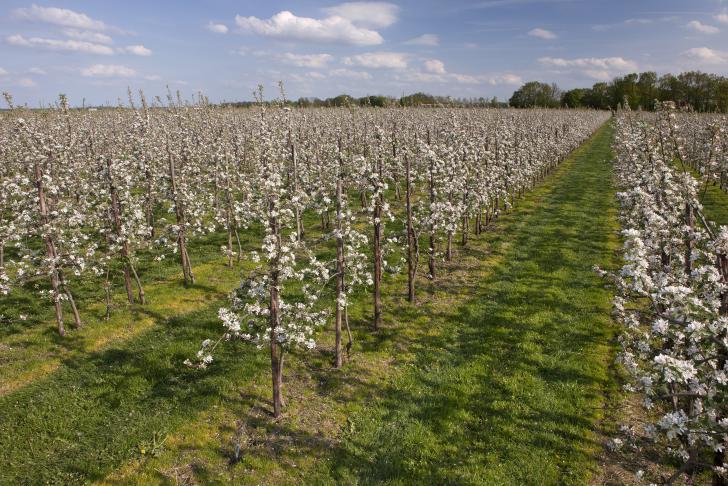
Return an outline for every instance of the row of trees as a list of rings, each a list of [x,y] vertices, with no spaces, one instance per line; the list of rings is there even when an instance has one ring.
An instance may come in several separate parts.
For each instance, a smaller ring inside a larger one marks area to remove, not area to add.
[[[343,366],[349,297],[358,288],[372,289],[372,329],[383,326],[382,282],[386,275],[407,268],[409,300],[415,301],[417,280],[438,278],[440,262],[452,259],[457,235],[462,245],[535,184],[606,119],[606,113],[532,110],[404,110],[400,109],[292,110],[285,99],[265,104],[260,91],[256,110],[221,109],[209,105],[203,96],[191,105],[169,95],[162,110],[161,101],[129,100],[131,108],[94,111],[70,111],[64,97],[55,111],[35,112],[14,108],[0,119],[0,187],[0,294],[23,285],[54,305],[59,333],[65,334],[64,313],[71,310],[76,327],[81,327],[83,310],[76,307],[72,290],[81,278],[96,283],[108,304],[111,281],[122,280],[130,304],[143,305],[146,300],[138,270],[148,256],[177,258],[185,284],[196,282],[190,241],[207,233],[222,232],[228,239],[221,251],[230,267],[243,258],[249,271],[219,315],[225,330],[220,340],[205,340],[193,365],[206,368],[213,360],[213,349],[227,339],[240,338],[270,349],[275,415],[281,414],[283,361],[291,348],[315,348],[317,331],[334,317],[335,367]],[[260,243],[254,250],[241,245],[240,231],[248,231]],[[312,236],[304,215],[320,218],[320,236]]]
[[[657,105],[659,112],[655,117],[624,111],[617,116],[615,144],[617,181],[620,187],[619,197],[624,243],[624,264],[620,271],[610,276],[616,287],[615,314],[622,325],[620,362],[631,378],[626,389],[640,393],[645,411],[624,429],[630,439],[643,436],[652,439],[665,454],[678,459],[681,465],[667,483],[672,484],[682,475],[694,478],[701,471],[712,471],[714,485],[728,485],[728,464],[724,453],[728,441],[728,227],[717,227],[706,219],[699,201],[702,184],[691,175],[690,168],[700,168],[712,179],[720,180],[725,172],[726,139],[717,117],[678,114],[672,102]]]
[[[699,112],[728,112],[728,77],[696,71],[689,71],[677,75],[669,74],[659,76],[654,72],[633,73],[614,78],[611,82],[598,82],[590,88],[579,88],[563,91],[556,85],[533,81],[525,84],[515,92],[509,101],[510,105],[517,108],[540,107],[563,107],[574,108],[615,109],[626,100],[630,106],[652,111],[656,106],[655,102],[672,101],[681,107],[688,107]]]
[[[323,99],[314,97],[302,97],[294,101],[289,100],[285,103],[292,107],[302,108],[339,107],[413,107],[417,106],[440,107],[480,107],[503,108],[509,105],[504,102],[500,102],[497,97],[488,98],[482,97],[465,98],[446,96],[438,96],[420,92],[404,95],[399,98],[381,95],[370,95],[358,98],[345,94]],[[222,107],[254,107],[259,105],[257,101],[249,102],[229,102],[222,103]]]

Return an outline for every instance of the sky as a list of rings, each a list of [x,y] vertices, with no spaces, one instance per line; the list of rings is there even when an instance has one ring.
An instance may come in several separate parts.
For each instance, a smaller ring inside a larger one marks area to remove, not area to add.
[[[127,89],[142,90],[150,97],[179,90],[186,99],[202,91],[212,102],[250,100],[257,85],[263,84],[266,98],[278,97],[277,81],[283,80],[288,98],[379,95],[399,96],[419,91],[456,97],[508,98],[524,81],[556,82],[563,89],[588,86],[629,72],[656,71],[661,74],[695,69],[728,75],[728,0],[450,0],[396,0],[385,2],[198,0],[59,0],[47,1],[0,0],[0,90],[10,92],[17,103],[33,107],[55,102],[60,92],[67,95],[72,106],[116,103],[127,98]]]

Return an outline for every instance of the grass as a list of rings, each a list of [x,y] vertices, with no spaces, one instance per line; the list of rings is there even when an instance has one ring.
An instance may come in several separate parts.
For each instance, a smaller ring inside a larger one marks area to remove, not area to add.
[[[705,181],[697,171],[693,170],[689,167],[685,166],[688,171],[701,182],[699,189],[699,201],[703,205],[703,209],[706,219],[714,223],[718,226],[724,225],[728,225],[728,195],[717,183]],[[682,170],[682,166],[677,169]]]
[[[0,483],[7,484],[229,484],[584,484],[597,466],[595,458],[601,449],[597,430],[606,396],[614,387],[608,371],[613,354],[608,292],[590,267],[595,264],[613,267],[617,245],[610,158],[611,127],[604,126],[536,190],[525,197],[485,235],[472,239],[435,283],[419,282],[417,305],[406,303],[403,275],[385,279],[385,328],[376,334],[369,330],[369,296],[359,294],[350,313],[357,343],[344,371],[330,371],[331,335],[327,332],[317,353],[289,356],[285,373],[286,413],[278,422],[269,418],[269,372],[266,354],[243,344],[225,343],[212,366],[204,371],[186,369],[180,362],[193,355],[202,339],[220,334],[216,310],[224,302],[221,291],[238,275],[212,256],[195,289],[183,290],[176,282],[159,283],[154,306],[136,310],[134,315],[148,323],[139,331],[103,340],[115,326],[79,332],[81,343],[67,353],[56,353],[57,367],[31,377],[0,398]],[[28,366],[44,362],[44,347],[64,347],[37,325],[2,338],[0,345],[25,334],[28,345],[21,355]],[[189,305],[180,306],[178,299],[189,299]]]
[[[593,430],[599,418],[605,392],[612,388],[608,370],[612,355],[610,340],[614,329],[608,316],[610,296],[590,267],[595,264],[610,267],[617,247],[609,159],[610,130],[605,127],[570,159],[550,182],[529,197],[503,223],[503,232],[493,244],[494,267],[457,292],[468,299],[435,318],[431,324],[443,328],[428,341],[414,343],[413,361],[374,401],[351,419],[352,425],[321,475],[322,483],[363,484],[584,484],[592,471],[594,453],[600,449]]]

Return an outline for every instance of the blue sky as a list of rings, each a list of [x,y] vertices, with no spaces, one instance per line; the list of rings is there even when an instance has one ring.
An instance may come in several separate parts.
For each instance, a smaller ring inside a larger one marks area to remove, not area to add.
[[[33,106],[54,101],[59,93],[66,93],[72,104],[116,103],[118,98],[126,99],[126,88],[143,89],[149,96],[166,94],[166,85],[187,97],[201,90],[213,101],[251,99],[253,90],[260,82],[273,97],[278,79],[284,81],[289,97],[382,94],[397,96],[417,91],[443,95],[507,98],[524,80],[556,82],[563,88],[586,86],[627,72],[653,70],[662,73],[693,69],[728,74],[728,0],[652,0],[638,1],[550,0],[515,0],[352,2],[319,1],[147,0],[70,0],[44,1],[2,0],[0,7],[0,90],[10,91],[17,101]]]

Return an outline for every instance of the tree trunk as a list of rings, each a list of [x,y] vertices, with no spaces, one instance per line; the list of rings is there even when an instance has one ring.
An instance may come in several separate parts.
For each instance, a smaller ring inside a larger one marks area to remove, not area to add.
[[[106,321],[110,320],[111,306],[111,297],[110,286],[109,275],[109,271],[107,268],[106,277],[104,282],[105,300],[105,319]]]
[[[405,193],[406,203],[407,233],[407,238],[408,248],[407,252],[408,274],[408,302],[415,302],[415,275],[416,271],[415,264],[415,237],[413,225],[413,218],[411,202],[411,161],[405,152],[406,186],[406,195]]]
[[[694,243],[693,241],[693,237],[690,233],[694,227],[695,219],[691,204],[686,202],[685,211],[685,223],[688,228],[685,241],[686,245],[685,254],[685,273],[689,276],[692,271],[692,256]]]
[[[373,214],[374,228],[374,320],[373,325],[375,330],[378,330],[381,326],[382,317],[381,302],[382,260],[382,225],[381,220],[382,216],[383,196],[381,189],[379,189],[374,202],[374,210]],[[378,160],[379,183],[382,181],[382,166],[381,157]]]
[[[270,296],[269,311],[270,343],[273,398],[273,414],[275,418],[280,417],[283,405],[282,390],[283,349],[281,344],[278,341],[278,329],[280,321],[279,313],[280,311],[279,282],[279,259],[281,244],[280,226],[276,215],[277,207],[276,200],[273,196],[269,196],[269,227],[271,234],[275,236],[277,249],[276,256],[270,263],[269,272],[270,279],[269,288]]]
[[[129,267],[134,277],[138,290],[138,298],[141,305],[145,305],[146,303],[145,297],[145,293],[141,282],[137,272],[133,264],[129,260]]]
[[[172,196],[175,209],[176,222],[178,227],[178,235],[177,239],[178,251],[180,255],[180,261],[182,268],[185,287],[195,283],[194,277],[191,271],[191,267],[186,249],[186,224],[184,211],[178,193],[177,189],[176,170],[173,155],[169,147],[169,141],[167,141],[167,148],[169,160],[169,172]]]
[[[340,167],[337,181],[336,192],[336,218],[337,226],[336,249],[337,272],[336,279],[336,299],[335,322],[335,358],[334,367],[338,369],[342,367],[343,363],[342,350],[342,322],[345,305],[342,303],[346,300],[344,282],[344,253],[343,222],[342,199],[343,201],[343,184],[341,170],[343,169]]]
[[[122,227],[120,211],[120,207],[117,190],[113,180],[113,173],[111,157],[106,157],[106,166],[107,170],[106,175],[110,193],[111,201],[112,214],[114,230],[117,240],[121,240],[121,246],[120,253],[123,263],[123,270],[125,286],[129,303],[134,305],[134,296],[132,286],[129,259],[128,243],[122,234]]]
[[[463,217],[462,230],[462,246],[466,246],[468,242],[469,230],[469,219],[467,214],[466,213]]]
[[[429,170],[429,217],[430,221],[429,226],[429,260],[428,264],[430,277],[434,282],[435,276],[435,226],[433,218],[433,206],[435,202],[434,179],[434,161],[431,160]],[[429,131],[428,133],[428,145],[429,143]]]
[[[50,232],[46,232],[44,239],[47,258],[51,261],[50,278],[53,295],[54,305],[58,331],[61,336],[65,336],[66,332],[63,322],[63,316],[61,304],[58,277],[58,270],[56,266],[55,260],[57,256],[55,246]],[[49,223],[48,212],[42,175],[40,165],[36,162],[34,165],[34,173],[39,202],[39,217],[41,223],[45,228]]]
[[[147,164],[145,167],[146,193],[145,209],[146,213],[146,221],[150,231],[149,236],[150,239],[153,239],[155,235],[154,224],[153,205],[154,207],[153,185],[152,176]]]
[[[294,196],[298,198],[300,190],[297,166],[297,155],[295,143],[291,142],[291,151],[294,192]],[[294,208],[295,214],[295,218],[297,239],[302,241],[305,235],[299,204],[297,203]],[[289,139],[291,137],[289,129]]]
[[[83,327],[79,312],[72,294],[66,283],[64,275],[62,269],[58,269],[59,282],[62,288],[71,307],[72,313],[74,317],[74,326],[77,330]]]

